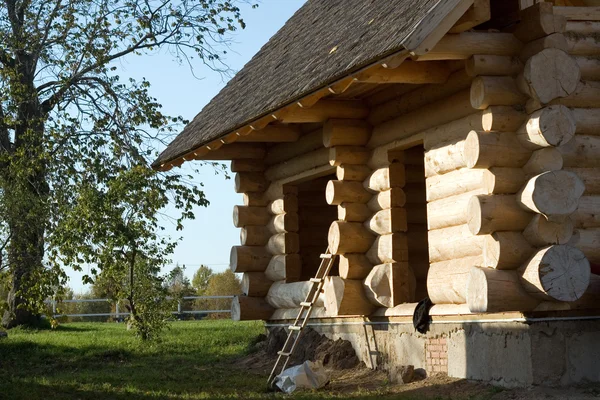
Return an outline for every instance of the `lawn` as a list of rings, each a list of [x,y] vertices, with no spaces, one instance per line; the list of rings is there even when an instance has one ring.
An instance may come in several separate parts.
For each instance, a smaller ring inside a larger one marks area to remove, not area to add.
[[[74,323],[62,325],[55,330],[40,331],[12,330],[8,338],[0,340],[0,399],[133,399],[281,398],[286,396],[266,392],[264,375],[235,368],[235,360],[247,354],[253,339],[265,330],[260,322],[236,323],[229,321],[200,321],[196,322],[175,322],[159,343],[144,344],[127,332],[124,324],[106,323]],[[445,399],[449,397],[416,395],[417,391],[397,393],[382,382],[382,386],[368,391],[359,387],[344,391],[326,390],[293,394],[293,398],[382,398],[403,400],[424,398]],[[486,398],[494,392],[486,389],[475,397],[470,396],[461,398]]]

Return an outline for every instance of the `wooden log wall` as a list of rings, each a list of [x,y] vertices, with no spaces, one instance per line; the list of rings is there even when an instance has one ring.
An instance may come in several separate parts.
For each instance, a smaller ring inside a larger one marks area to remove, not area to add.
[[[585,80],[595,76],[587,64],[577,61],[576,44],[568,44],[568,24],[558,16],[554,16],[552,4],[540,3],[524,12],[525,23],[530,29],[517,29],[514,34],[526,43],[520,57],[523,67],[510,77],[505,77],[501,89],[486,97],[486,92],[491,83],[474,88],[474,107],[485,107],[491,100],[491,105],[510,99],[525,106],[526,113],[523,123],[517,129],[504,131],[487,130],[469,133],[465,145],[465,165],[477,169],[520,168],[520,188],[499,192],[483,192],[472,197],[467,205],[468,227],[473,235],[483,238],[481,265],[470,268],[465,299],[471,312],[532,311],[544,301],[575,302],[585,294],[590,280],[590,268],[588,260],[593,255],[579,241],[581,235],[573,234],[573,224],[581,228],[586,208],[590,205],[582,195],[587,191],[584,179],[571,168],[585,167],[585,145],[580,145],[589,137],[578,132],[579,120],[593,119],[593,108],[580,111],[575,107],[590,107],[600,102],[591,100],[594,84]],[[541,22],[553,17],[555,22],[551,27]],[[517,100],[515,88],[526,97]],[[488,82],[489,76],[477,78]],[[579,67],[586,65],[585,72]],[[578,37],[577,42],[586,40]]]

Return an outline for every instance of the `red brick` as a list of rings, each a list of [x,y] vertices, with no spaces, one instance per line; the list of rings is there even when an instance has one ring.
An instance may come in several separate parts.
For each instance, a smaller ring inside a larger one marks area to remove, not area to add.
[[[440,364],[443,366],[447,366],[447,364],[448,360],[446,359],[440,359]]]
[[[432,352],[431,355],[432,358],[440,358],[440,353],[438,352]]]
[[[442,348],[443,351],[447,351],[448,348],[447,345],[443,345]]]
[[[446,338],[440,338],[439,340],[438,338],[438,343],[444,345],[446,345],[447,341],[446,343]]]
[[[439,353],[439,357],[442,358],[447,358],[447,352],[445,351],[440,351]]]
[[[439,340],[440,339],[429,339],[429,343],[432,344],[438,344],[440,343]]]
[[[439,372],[441,371],[441,367],[437,365],[436,364],[433,368],[434,373],[435,372]]]
[[[431,352],[429,351],[426,352],[426,357],[429,358],[431,358]]]

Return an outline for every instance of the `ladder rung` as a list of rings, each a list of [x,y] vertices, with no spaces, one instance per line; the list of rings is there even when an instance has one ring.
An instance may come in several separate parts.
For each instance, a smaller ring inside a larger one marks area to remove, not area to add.
[[[277,354],[281,356],[285,356],[288,357],[292,354],[291,353],[282,351],[278,351]]]
[[[311,307],[313,304],[309,302],[302,302],[300,303],[301,307]]]
[[[289,328],[289,330],[294,331],[299,331],[303,328],[301,326],[291,325],[287,328]]]
[[[317,283],[321,283],[323,280],[320,278],[310,278],[310,282]]]
[[[325,259],[330,259],[334,257],[334,255],[332,254],[322,254],[321,253],[320,258]]]

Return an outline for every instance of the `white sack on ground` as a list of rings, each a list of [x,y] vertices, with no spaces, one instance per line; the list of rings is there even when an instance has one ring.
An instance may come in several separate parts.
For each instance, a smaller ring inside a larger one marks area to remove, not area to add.
[[[285,393],[289,394],[298,389],[318,389],[326,385],[329,381],[329,377],[323,366],[321,361],[312,362],[307,360],[303,364],[289,368],[276,377],[275,382],[275,386]]]

